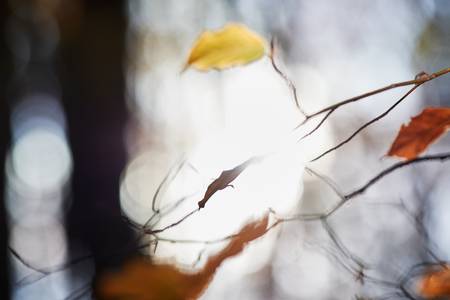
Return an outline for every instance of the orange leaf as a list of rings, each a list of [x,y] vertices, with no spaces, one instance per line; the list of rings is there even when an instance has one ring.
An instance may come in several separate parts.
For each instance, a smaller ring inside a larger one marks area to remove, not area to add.
[[[268,221],[268,214],[261,219],[250,223],[243,227],[238,234],[235,235],[224,249],[214,256],[210,257],[204,267],[196,273],[191,273],[177,269],[174,265],[166,264],[154,264],[149,261],[142,258],[133,260],[127,263],[121,272],[106,274],[100,278],[97,287],[98,299],[130,299],[143,300],[166,299],[170,300],[189,299],[196,299],[202,294],[209,284],[218,268],[224,260],[240,253],[248,243],[262,236],[267,231]]]
[[[422,296],[427,299],[431,299],[439,297],[446,297],[450,296],[450,269],[447,265],[445,268],[440,270],[431,272],[427,274],[420,280],[419,285],[419,291]]]
[[[436,108],[430,107],[425,109],[417,116],[413,117],[408,125],[402,125],[402,126],[398,134],[387,155],[392,156],[396,156],[405,158],[409,160],[415,158],[427,149],[426,148],[450,128],[450,108],[442,108],[438,107]]]

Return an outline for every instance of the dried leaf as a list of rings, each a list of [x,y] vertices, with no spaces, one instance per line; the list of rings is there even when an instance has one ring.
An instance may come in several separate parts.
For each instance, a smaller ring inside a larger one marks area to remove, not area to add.
[[[427,274],[420,280],[419,285],[419,292],[423,297],[427,299],[431,299],[439,297],[450,297],[450,267],[446,265],[446,267],[442,269],[437,271],[433,271]]]
[[[426,150],[426,148],[448,130],[450,123],[450,108],[440,108],[442,107],[434,108],[430,107],[425,109],[417,116],[413,117],[408,125],[402,125],[402,126],[398,134],[387,155],[392,156],[396,156],[408,159],[412,159],[416,157]]]
[[[177,269],[175,266],[168,264],[154,264],[147,260],[143,259],[136,259],[128,263],[124,266],[123,270],[118,273],[105,274],[99,281],[97,287],[97,292],[99,299],[128,299],[145,300],[166,299],[170,300],[191,299],[196,299],[202,294],[209,284],[218,268],[224,260],[240,253],[248,243],[262,236],[267,231],[268,225],[268,215],[265,215],[262,219],[251,222],[242,228],[238,234],[234,236],[226,247],[217,254],[209,258],[204,267],[199,271],[195,273],[191,273]]]
[[[184,69],[186,69],[191,65],[199,70],[223,69],[238,65],[246,64],[259,59],[264,55],[266,42],[263,38],[250,30],[246,26],[239,24],[229,24],[217,31],[206,31],[202,33],[191,50],[189,57]]]
[[[249,165],[261,160],[261,157],[254,157],[249,159],[241,164],[229,170],[224,170],[217,179],[214,180],[208,187],[206,191],[202,200],[198,202],[199,208],[203,208],[208,200],[218,191],[230,186],[232,187],[231,183],[246,169]]]

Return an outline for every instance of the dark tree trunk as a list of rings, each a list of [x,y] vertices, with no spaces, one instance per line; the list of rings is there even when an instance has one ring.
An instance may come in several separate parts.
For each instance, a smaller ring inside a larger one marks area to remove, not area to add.
[[[7,89],[9,80],[12,73],[11,57],[10,53],[7,49],[5,34],[2,34],[0,40],[0,120],[0,299],[10,299],[10,272],[8,254],[8,249],[9,235],[5,207],[5,162],[6,154],[9,148],[10,142],[10,130],[9,107],[7,97]],[[6,1],[2,1],[0,5],[0,28],[4,29],[9,16],[9,9]]]
[[[96,273],[120,263],[133,248],[130,242],[133,238],[129,228],[121,219],[119,196],[120,175],[126,164],[126,155],[123,136],[127,117],[125,101],[124,63],[125,49],[125,5],[120,1],[86,1],[82,1],[82,17],[77,31],[62,37],[60,71],[64,105],[67,116],[69,133],[69,141],[73,156],[72,196],[73,200],[67,219],[68,225],[69,243],[73,246],[80,244],[92,251]],[[73,274],[78,277],[84,274]],[[111,254],[119,252],[116,256]],[[78,256],[74,251],[73,256]]]

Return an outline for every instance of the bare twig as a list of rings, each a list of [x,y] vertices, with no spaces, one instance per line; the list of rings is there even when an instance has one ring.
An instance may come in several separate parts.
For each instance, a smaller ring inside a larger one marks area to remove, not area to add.
[[[71,292],[69,295],[64,298],[64,300],[75,300],[84,298],[87,294],[91,292],[92,288],[92,284],[93,283],[89,282],[85,284]]]
[[[272,39],[271,46],[270,59],[275,70],[287,83],[292,91],[296,105],[305,116],[303,124],[308,120],[323,113],[328,112],[325,116],[311,132],[302,137],[302,139],[310,135],[317,130],[332,113],[340,107],[347,104],[388,90],[404,86],[414,85],[408,92],[386,111],[361,127],[347,139],[336,146],[328,150],[311,161],[314,161],[335,150],[349,141],[361,131],[365,128],[384,117],[400,103],[418,87],[422,84],[450,72],[450,68],[444,69],[430,75],[423,73],[420,74],[413,80],[396,83],[390,85],[361,95],[344,100],[310,115],[304,113],[299,103],[295,86],[292,82],[277,66],[274,59],[274,42]],[[347,201],[357,195],[364,192],[368,187],[389,173],[389,170],[385,170],[386,173],[380,174],[370,181],[364,186],[350,194],[343,196],[328,180],[327,184],[331,186],[336,193],[341,197],[341,201],[333,208],[328,212],[324,214],[306,214],[292,218],[286,219],[280,219],[272,226],[274,227],[280,223],[285,221],[289,221],[297,219],[301,219],[305,221],[311,221],[328,217],[343,205]],[[211,195],[217,191],[229,185],[229,182],[225,181],[224,185],[214,189],[214,186],[210,185],[208,188],[214,191],[205,194],[205,197],[199,203],[199,208],[192,211],[187,214],[179,220],[167,226],[160,229],[145,229],[152,217],[147,221],[142,228],[146,234],[153,234],[160,233],[166,230],[174,227],[178,225],[202,208]],[[170,170],[161,183],[154,196],[152,204],[152,208],[156,215],[159,213],[155,205],[157,197],[162,186],[169,178]],[[393,166],[393,170],[401,166],[428,159],[424,156],[423,158],[403,163],[397,166]],[[184,163],[177,168],[176,175],[178,173]],[[238,174],[233,168],[230,172]],[[427,160],[434,160],[432,157]],[[243,169],[238,166],[240,171]]]
[[[299,142],[305,138],[311,135],[320,128],[327,119],[334,111],[336,109],[333,109],[329,111],[315,127],[310,131],[304,135],[298,140]],[[299,128],[302,125],[298,125],[295,129]]]
[[[326,184],[334,191],[336,195],[338,195],[340,199],[345,199],[344,194],[339,188],[335,182],[330,178],[324,175],[319,173],[308,167],[305,167],[305,170],[315,176],[321,180]]]
[[[374,123],[378,121],[384,117],[388,114],[408,96],[418,87],[419,87],[419,84],[413,87],[398,100],[390,107],[384,112],[363,125],[359,128],[346,139],[335,146],[327,150],[310,161],[311,162],[317,161],[319,159],[332,152],[341,147],[353,139],[356,135],[369,126]]]
[[[361,269],[365,269],[368,264],[364,262],[361,258],[358,257],[349,250],[341,240],[333,228],[331,227],[326,218],[322,218],[321,221],[323,227],[335,245],[340,251],[344,256],[354,263]]]
[[[387,175],[400,168],[414,164],[429,161],[444,161],[450,159],[450,153],[443,153],[441,154],[431,155],[419,157],[414,159],[402,162],[397,163],[390,167],[384,170],[377,175],[371,179],[365,184],[359,188],[348,194],[344,195],[344,199],[342,199],[326,214],[331,215],[336,211],[349,200],[364,193],[367,189]]]
[[[338,102],[334,104],[321,109],[313,113],[309,114],[305,114],[305,118],[297,127],[297,128],[301,126],[307,122],[311,119],[316,117],[320,115],[331,111],[335,111],[339,108],[346,105],[372,96],[378,94],[385,92],[389,90],[407,86],[415,85],[421,85],[427,82],[435,79],[446,74],[450,73],[450,68],[446,68],[431,74],[428,74],[424,72],[419,73],[413,80],[409,80],[391,84],[347,99]],[[330,112],[322,122],[323,123],[331,114]]]
[[[366,264],[346,247],[329,224],[329,218],[348,201],[364,193],[367,189],[392,172],[405,166],[421,162],[439,160],[443,161],[450,158],[450,153],[425,156],[408,161],[398,163],[383,171],[371,179],[361,187],[347,194],[342,193],[330,179],[308,168],[306,169],[318,177],[334,190],[340,200],[329,210],[323,213],[311,214],[300,214],[288,217],[280,217],[273,211],[275,218],[275,222],[267,228],[266,232],[285,222],[296,221],[320,221],[325,230],[335,246],[343,256],[355,264],[347,266],[352,273],[357,274],[363,279],[392,288],[396,289],[401,296],[410,299],[414,298],[405,287],[404,283],[400,285],[372,277],[365,274]],[[272,39],[270,47],[270,60],[275,71],[287,84],[292,93],[296,106],[305,118],[296,128],[301,126],[313,118],[323,114],[325,115],[312,130],[300,138],[301,140],[311,135],[318,130],[331,115],[340,107],[392,89],[413,85],[405,94],[384,112],[359,128],[347,139],[316,157],[312,161],[317,160],[344,145],[354,138],[358,133],[387,115],[421,85],[427,82],[450,72],[450,67],[432,74],[420,73],[415,79],[396,83],[341,101],[311,114],[307,114],[303,109],[298,98],[296,86],[280,69],[275,62],[274,53],[274,43]],[[236,236],[231,235],[215,240],[208,241],[168,239],[158,236],[158,234],[177,226],[203,208],[208,200],[214,193],[227,187],[245,168],[240,165],[233,169],[224,171],[208,188],[202,200],[198,203],[199,207],[188,213],[179,220],[160,229],[146,229],[151,219],[141,228],[145,234],[153,236],[155,242],[186,243],[196,243],[209,244],[223,242]],[[152,203],[152,209],[155,215],[161,212],[156,206],[157,198],[163,185],[169,180],[171,171],[167,175],[163,180],[155,193]],[[182,163],[178,168],[174,176],[182,169]]]
[[[349,137],[337,145],[327,150],[310,161],[312,162],[317,160],[346,144],[356,136],[361,131],[387,115],[400,103],[409,95],[417,89],[420,85],[444,75],[450,73],[450,68],[446,68],[431,74],[429,74],[422,72],[416,75],[415,79],[391,84],[344,100],[319,110],[311,114],[307,114],[300,105],[297,94],[297,89],[291,80],[280,69],[277,65],[274,58],[275,49],[274,40],[272,38],[270,46],[270,54],[269,56],[274,70],[284,79],[291,90],[297,107],[305,118],[294,129],[294,130],[299,128],[313,118],[325,113],[327,113],[318,124],[314,128],[299,139],[300,141],[309,136],[319,129],[330,116],[339,108],[346,105],[392,89],[414,85],[411,89],[393,105],[387,110],[362,126],[358,129]]]
[[[330,247],[327,247],[323,245],[315,244],[308,245],[305,243],[306,246],[313,246],[317,248],[317,250],[324,252],[324,254],[328,255],[331,258],[340,266],[348,272],[351,276],[356,277],[358,273],[358,272],[354,267],[341,257],[333,251],[334,249]]]
[[[93,254],[87,254],[73,259],[58,265],[53,266],[46,268],[38,268],[34,266],[21,257],[16,251],[12,252],[12,253],[16,258],[20,257],[20,261],[27,267],[36,273],[25,276],[13,285],[18,286],[22,286],[32,284],[37,282],[53,274],[54,273],[63,271],[70,267],[75,265],[89,260],[93,258]],[[113,251],[107,255],[108,257],[112,257],[123,254],[130,250],[130,249],[126,247]],[[147,247],[156,242],[153,240],[137,246],[133,249],[139,250]]]
[[[295,104],[297,108],[305,118],[306,119],[310,118],[309,117],[305,112],[301,106],[298,98],[296,86],[293,83],[287,76],[287,75],[282,72],[277,65],[275,61],[274,55],[275,53],[275,43],[273,37],[270,44],[270,52],[269,57],[271,61],[272,65],[274,69],[283,79],[287,84],[289,88],[292,92],[294,98]]]
[[[160,208],[159,210],[161,215],[164,215],[162,216],[169,214],[177,208],[182,204],[188,199],[198,194],[198,192],[196,192],[182,197],[172,203]]]
[[[407,207],[402,198],[401,200],[400,209],[413,224],[416,230],[423,240],[424,245],[423,245],[425,249],[428,254],[432,258],[437,262],[443,264],[441,265],[445,266],[445,262],[441,260],[438,256],[430,247],[432,245],[426,245],[431,242],[429,239],[429,235],[424,225],[417,215],[414,215]]]
[[[172,166],[166,174],[165,176],[160,183],[157,188],[152,199],[152,210],[155,214],[159,212],[159,209],[156,208],[156,204],[157,200],[162,188],[166,183],[167,182],[169,182],[175,178],[179,173],[183,167],[186,161],[187,160],[183,160],[181,163],[177,162]],[[149,222],[148,220],[144,226],[145,227]],[[172,175],[173,171],[175,173]]]
[[[384,177],[398,169],[406,166],[427,161],[444,161],[450,159],[450,153],[445,153],[441,154],[420,157],[415,159],[395,164],[381,172],[359,188],[347,194],[342,194],[331,180],[315,172],[308,168],[308,170],[314,174],[319,176],[326,184],[330,186],[340,199],[338,203],[327,212],[314,214],[300,214],[292,216],[284,217],[277,215],[273,209],[268,209],[275,215],[276,221],[271,226],[267,228],[266,233],[283,222],[298,221],[316,221],[321,220],[322,222],[332,215],[349,200],[362,194],[369,188]],[[211,243],[222,242],[235,236],[233,235],[227,236],[227,237],[212,241],[180,240],[171,240],[158,237],[156,234],[163,232],[178,225],[195,213],[199,211],[199,209],[195,209],[187,214],[179,220],[160,229],[146,230],[145,233],[152,235],[161,241],[185,243],[202,243],[207,244]],[[353,257],[355,262],[359,261],[358,265],[363,265],[362,261]],[[327,232],[331,232],[329,226],[325,226]],[[336,235],[331,234],[334,238],[336,241]],[[348,256],[348,250],[343,252],[347,252]],[[326,221],[324,224],[327,225]]]
[[[159,236],[157,234],[153,234],[153,235],[157,241],[162,242],[176,243],[183,244],[202,244],[207,245],[221,243],[225,242],[237,236],[236,235],[236,234],[227,235],[227,236],[220,238],[212,240],[204,240],[184,239],[170,239]]]
[[[392,89],[418,84],[417,80],[407,80],[409,81],[405,81],[391,84],[387,86],[383,87],[364,93],[363,94],[346,99],[334,104],[327,107],[323,108],[316,112],[311,114],[310,118],[317,116],[329,111],[338,109],[342,106],[346,105],[377,94],[385,92]]]
[[[291,221],[315,221],[320,220],[324,228],[341,253],[342,253],[349,258],[359,266],[364,269],[366,265],[362,260],[358,258],[349,251],[339,239],[334,231],[328,223],[328,219],[341,207],[348,201],[364,193],[369,188],[384,177],[398,169],[406,166],[427,161],[444,161],[450,159],[450,153],[445,153],[441,154],[420,157],[415,159],[395,164],[381,172],[359,188],[347,194],[342,194],[331,179],[321,175],[309,168],[307,170],[315,175],[329,186],[341,200],[331,209],[327,212],[320,214],[300,214],[296,216],[286,217],[277,217],[277,223],[281,223]],[[407,291],[403,291],[405,294]]]
[[[370,180],[360,188],[346,195],[345,198],[348,200],[357,196],[365,192],[367,189],[387,175],[400,168],[407,166],[424,162],[433,161],[440,161],[442,162],[450,159],[450,152],[444,153],[424,156],[409,160],[397,163],[386,169],[381,172]]]
[[[33,264],[29,262],[18,253],[15,249],[10,246],[8,246],[8,249],[14,257],[18,260],[25,266],[41,274],[45,275],[51,273],[51,270],[49,270],[42,268],[38,268],[34,266],[33,265]]]
[[[162,228],[158,229],[144,229],[144,232],[147,234],[155,234],[163,232],[178,225],[183,222],[190,217],[196,213],[201,209],[197,208],[193,210],[185,215],[180,219],[175,222],[168,225]]]
[[[429,272],[431,267],[448,269],[448,263],[440,259],[434,254],[431,255],[435,262],[421,262],[411,267],[409,271],[397,281],[393,282],[371,276],[362,271],[367,268],[366,264],[353,255],[345,246],[339,238],[328,222],[328,218],[332,216],[335,211],[347,201],[360,195],[383,177],[400,168],[413,164],[429,161],[444,161],[450,159],[450,153],[444,153],[442,154],[425,156],[417,158],[413,160],[398,163],[381,172],[370,180],[360,188],[348,194],[342,196],[338,189],[334,189],[334,183],[328,178],[315,172],[309,171],[317,176],[334,190],[341,199],[337,206],[327,213],[317,216],[316,220],[320,220],[328,234],[339,251],[351,261],[361,267],[361,279],[387,288],[391,288],[395,290],[394,294],[390,294],[390,297],[394,295],[398,298],[411,299],[423,299],[414,294],[408,287],[408,282],[412,280],[414,277],[421,276],[426,272]],[[354,268],[344,264],[345,269],[353,274],[355,272]],[[416,224],[419,221],[403,206],[403,207]],[[280,218],[278,222],[290,221],[294,219],[292,218]],[[419,233],[423,231],[422,224],[417,224]],[[298,218],[299,221],[304,221],[304,215]],[[309,218],[306,220],[310,221],[314,219]]]

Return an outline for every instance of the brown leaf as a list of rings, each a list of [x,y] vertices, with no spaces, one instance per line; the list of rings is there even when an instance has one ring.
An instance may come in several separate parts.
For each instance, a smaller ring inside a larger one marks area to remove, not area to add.
[[[154,264],[147,260],[143,259],[136,259],[128,262],[120,272],[116,273],[105,274],[99,281],[97,287],[98,299],[121,299],[154,300],[166,299],[170,300],[191,299],[196,299],[202,294],[209,284],[218,268],[224,260],[240,253],[248,243],[262,236],[267,231],[268,221],[268,215],[265,215],[263,218],[252,222],[243,227],[238,234],[233,237],[225,248],[217,254],[209,258],[206,264],[200,271],[193,273],[177,269],[174,265],[166,264]]]
[[[218,178],[213,181],[208,187],[204,195],[203,199],[198,202],[199,208],[203,208],[208,200],[218,191],[230,186],[232,187],[231,183],[246,169],[249,165],[261,160],[263,157],[253,157],[232,169],[223,171]]]
[[[450,267],[446,265],[446,267],[440,270],[427,273],[419,282],[419,292],[423,297],[427,299],[431,299],[439,297],[450,297]]]
[[[417,116],[413,117],[408,125],[402,125],[400,130],[387,155],[392,156],[396,156],[408,159],[412,159],[416,157],[426,150],[426,148],[450,128],[450,108],[437,107],[437,108],[430,107],[425,109]]]

